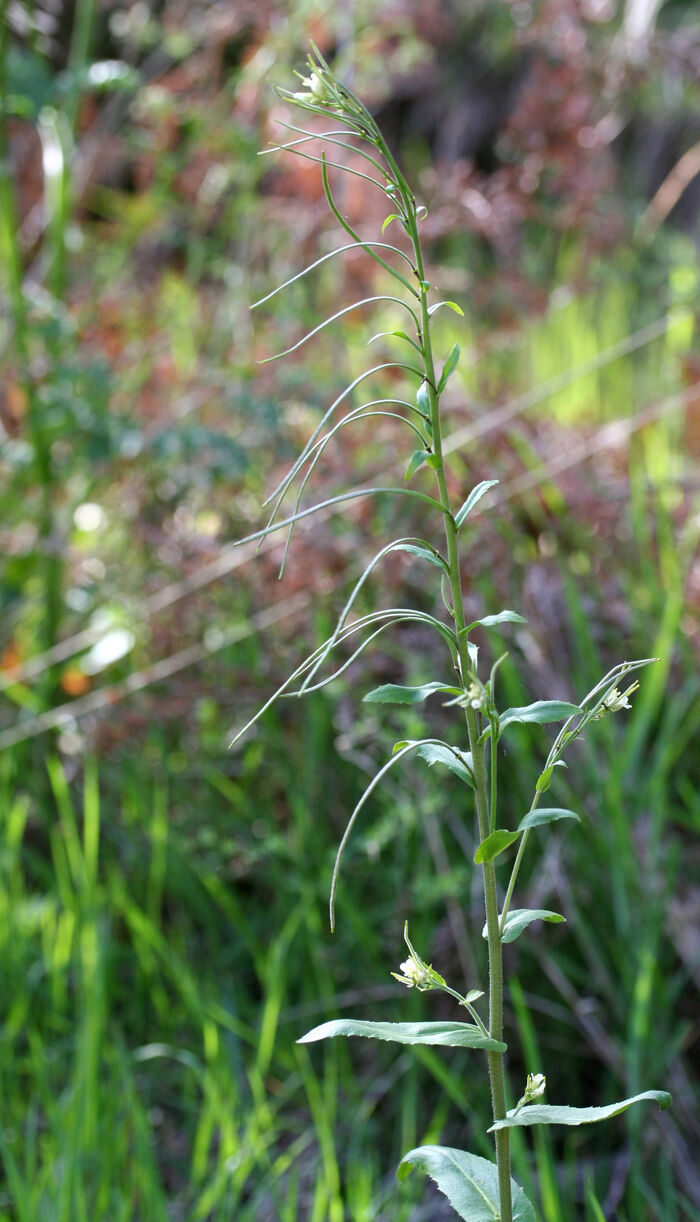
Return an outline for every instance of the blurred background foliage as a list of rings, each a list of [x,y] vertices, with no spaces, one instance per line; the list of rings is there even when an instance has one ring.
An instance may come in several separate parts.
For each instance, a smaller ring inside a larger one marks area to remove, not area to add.
[[[544,1069],[551,1102],[599,1103],[651,1086],[673,1090],[672,1112],[623,1118],[594,1131],[542,1132],[515,1141],[515,1173],[536,1197],[542,1222],[676,1222],[700,1218],[698,1063],[700,753],[698,747],[700,362],[696,326],[700,197],[700,27],[697,6],[676,0],[402,0],[113,3],[109,0],[2,0],[0,28],[0,440],[0,981],[0,1222],[200,1222],[419,1222],[444,1216],[428,1188],[395,1185],[392,1168],[406,1147],[437,1139],[487,1154],[485,1084],[462,1052],[335,1045],[307,1052],[294,1038],[329,1015],[443,1017],[442,1009],[392,983],[406,917],[418,948],[448,977],[484,979],[472,826],[450,781],[415,771],[378,791],[347,857],[336,936],[328,936],[326,906],[333,852],[349,810],[394,739],[417,730],[415,713],[392,713],[388,729],[360,698],[376,682],[435,678],[432,641],[409,624],[327,692],[272,712],[233,754],[227,740],[333,621],[349,583],[394,525],[394,507],[366,501],[304,522],[281,585],[279,543],[234,549],[233,542],[261,525],[260,504],[326,406],[366,365],[365,338],[395,324],[390,311],[354,314],[282,365],[256,365],[342,303],[381,291],[382,277],[354,254],[332,261],[251,316],[250,303],[337,243],[313,163],[257,152],[281,133],[274,83],[288,84],[312,37],[374,110],[429,210],[424,227],[431,277],[466,313],[441,319],[440,350],[461,342],[464,358],[446,399],[455,493],[497,474],[495,508],[480,519],[463,577],[475,615],[512,605],[530,622],[490,648],[511,650],[502,701],[580,695],[619,658],[659,654],[626,721],[602,722],[558,787],[585,817],[580,831],[551,835],[525,882],[523,902],[560,908],[569,923],[522,940],[507,961],[512,1082]],[[371,425],[327,449],[317,480],[319,497],[383,472],[404,473],[395,431]],[[440,606],[407,555],[395,553],[366,596]],[[526,728],[513,735],[502,799],[514,816],[545,748]],[[344,214],[374,238],[387,207],[352,179],[336,184]]]

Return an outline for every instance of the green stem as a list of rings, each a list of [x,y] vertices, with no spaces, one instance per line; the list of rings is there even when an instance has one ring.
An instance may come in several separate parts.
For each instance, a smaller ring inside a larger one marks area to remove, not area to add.
[[[437,385],[432,347],[427,296],[429,286],[426,281],[420,240],[417,228],[417,216],[415,199],[379,131],[370,119],[373,142],[387,161],[402,201],[406,230],[413,248],[420,296],[420,324],[417,335],[422,355],[430,407],[431,444],[436,461],[435,469],[447,543],[449,583],[458,644],[458,663],[462,685],[466,684],[472,669],[467,646],[457,527],[450,505],[443,454]],[[482,865],[486,916],[489,968],[489,1033],[492,1039],[501,1040],[503,1027],[503,968],[495,869],[492,862]],[[466,707],[467,729],[472,756],[480,839],[488,836],[491,815],[483,745],[479,740],[480,728],[476,710]],[[499,1191],[499,1222],[513,1222],[511,1192],[509,1131],[497,1130],[495,1138]],[[503,1054],[489,1052],[488,1063],[494,1120],[503,1119],[506,1113]]]
[[[490,763],[491,769],[490,792],[490,810],[489,833],[493,833],[496,827],[497,809],[497,796],[498,758],[497,745],[496,726],[492,720],[491,726],[490,749]]]
[[[426,380],[429,394],[433,452],[437,460],[436,475],[443,512],[448,558],[449,582],[458,641],[462,684],[467,681],[471,668],[466,639],[457,527],[450,506],[442,448],[439,406],[431,339],[424,267],[413,198],[407,187],[402,192],[420,287],[421,332],[419,336],[422,347]],[[503,967],[495,870],[493,863],[486,863],[482,866],[488,945],[489,975],[489,1035],[496,1040],[501,1040],[503,1028]],[[480,728],[476,710],[466,707],[467,729],[472,757],[480,838],[484,840],[489,833],[490,819],[489,795],[484,758],[484,744],[479,742]],[[499,1222],[512,1222],[509,1130],[503,1129],[496,1132],[495,1139],[499,1189]],[[501,1053],[488,1052],[488,1063],[494,1121],[506,1116],[504,1061]]]
[[[489,1032],[473,1005],[466,1001],[464,997],[447,985],[443,985],[441,989],[454,997],[460,1004],[466,1008],[481,1031],[483,1035],[488,1036]]]

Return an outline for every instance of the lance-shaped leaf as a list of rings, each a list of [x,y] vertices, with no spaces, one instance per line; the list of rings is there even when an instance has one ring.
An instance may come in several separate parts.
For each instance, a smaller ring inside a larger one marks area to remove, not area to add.
[[[491,862],[503,852],[519,838],[521,831],[509,831],[499,828],[480,842],[474,856],[474,864],[483,864]]]
[[[308,1043],[338,1036],[358,1036],[409,1045],[428,1045],[452,1047],[463,1047],[504,1053],[507,1047],[503,1042],[492,1039],[486,1035],[474,1024],[450,1022],[417,1022],[399,1023],[346,1019],[337,1019],[319,1025],[299,1039],[297,1043]]]
[[[550,786],[555,767],[567,768],[566,763],[562,760],[557,760],[551,765],[544,769],[540,775],[536,783],[536,790],[539,794],[545,792]]]
[[[505,609],[501,612],[486,616],[472,622],[469,626],[462,630],[467,636],[476,626],[489,627],[499,625],[503,623],[527,623],[527,619],[511,610]]]
[[[431,741],[415,744],[410,739],[395,744],[393,750],[395,752],[417,744],[417,750],[416,754],[430,766],[438,763],[444,765],[457,776],[472,787],[474,786],[471,754],[437,741]]]
[[[460,1218],[467,1222],[498,1222],[500,1216],[499,1205],[498,1172],[495,1164],[483,1158],[454,1148],[426,1145],[412,1150],[404,1156],[397,1170],[398,1179],[404,1181],[414,1168],[429,1176],[448,1200]],[[511,1179],[513,1222],[537,1222],[533,1206],[517,1183]]]
[[[442,392],[448,380],[454,371],[458,363],[460,355],[460,344],[455,344],[445,362],[437,389],[438,395]]]
[[[430,393],[428,383],[424,380],[419,387],[416,396],[416,402],[419,409],[426,416],[430,416]]]
[[[580,816],[571,810],[564,808],[543,808],[536,809],[528,813],[519,824],[517,829],[519,833],[550,822],[562,819],[571,819],[580,822]]]
[[[442,557],[436,551],[432,551],[428,548],[410,544],[401,543],[393,546],[393,550],[400,550],[411,553],[424,559],[436,567],[445,570],[446,564]]]
[[[672,1096],[666,1091],[650,1090],[616,1103],[598,1107],[574,1107],[566,1105],[544,1105],[534,1104],[509,1112],[506,1117],[492,1125],[489,1131],[511,1127],[530,1126],[540,1124],[559,1124],[574,1126],[606,1120],[620,1114],[636,1103],[644,1101],[657,1101],[663,1110],[672,1103]]]
[[[464,318],[464,312],[460,306],[456,302],[449,300],[443,300],[431,305],[428,309],[428,315],[431,317],[441,308],[445,306],[449,308],[460,316]]]
[[[413,475],[423,464],[427,462],[431,455],[429,451],[422,449],[414,451],[407,465],[405,473],[405,480],[409,480]]]
[[[560,923],[565,922],[565,918],[558,913],[548,910],[514,909],[508,912],[501,936],[501,942],[508,943],[515,941],[532,922],[541,920],[553,923]],[[489,934],[485,923],[482,930],[482,936],[485,940]]]
[[[499,736],[507,726],[513,723],[529,723],[544,724],[556,721],[565,720],[582,712],[579,706],[563,701],[538,701],[526,706],[514,707],[505,710],[499,717]]]
[[[417,704],[421,703],[430,695],[439,691],[454,695],[459,695],[459,689],[439,682],[432,682],[419,686],[404,686],[392,684],[386,684],[366,694],[363,698],[363,702],[376,703]]]
[[[493,832],[480,843],[476,851],[474,859],[476,865],[492,861],[519,838],[524,833],[538,826],[562,819],[572,819],[580,822],[580,817],[573,811],[563,808],[542,808],[529,812],[514,831],[500,829]]]
[[[479,483],[471,492],[455,516],[455,523],[459,529],[476,504],[487,491],[498,483],[498,480],[487,480]]]

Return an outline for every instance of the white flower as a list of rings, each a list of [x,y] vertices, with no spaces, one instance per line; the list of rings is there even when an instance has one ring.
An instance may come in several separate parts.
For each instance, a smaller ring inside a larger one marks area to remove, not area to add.
[[[415,987],[421,991],[426,991],[437,986],[436,975],[429,965],[424,964],[418,957],[411,956],[400,964],[400,973],[391,973],[394,977],[409,988]]]
[[[415,987],[421,991],[425,991],[436,988],[446,988],[446,981],[429,965],[424,962],[414,948],[408,936],[408,926],[407,921],[404,928],[404,939],[409,951],[409,957],[400,964],[400,973],[391,973],[399,982],[405,984],[409,988]]]
[[[629,701],[628,697],[639,688],[639,683],[635,680],[623,694],[616,687],[604,697],[601,708],[594,718],[598,719],[603,716],[608,712],[617,712],[623,709],[629,709],[632,707]]]
[[[312,70],[309,76],[302,79],[303,91],[294,93],[292,97],[296,100],[308,103],[320,103],[324,105],[330,104],[333,100],[332,95],[324,78],[318,71]]]

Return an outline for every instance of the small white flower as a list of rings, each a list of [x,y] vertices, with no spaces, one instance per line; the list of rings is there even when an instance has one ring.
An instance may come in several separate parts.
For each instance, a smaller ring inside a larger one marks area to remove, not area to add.
[[[421,991],[446,987],[446,981],[429,965],[424,962],[414,948],[408,936],[408,925],[406,922],[404,930],[404,939],[410,952],[408,958],[400,964],[400,973],[390,973],[400,982],[410,988],[415,987]]]
[[[421,991],[426,991],[436,986],[435,975],[429,965],[424,964],[418,957],[411,956],[400,964],[400,973],[391,973],[394,977],[409,988],[415,987]]]
[[[594,719],[598,719],[603,716],[608,712],[617,712],[623,709],[629,709],[632,707],[629,701],[628,697],[638,689],[639,683],[635,680],[623,694],[616,687],[604,697],[601,708]]]
[[[309,76],[302,79],[304,91],[296,92],[291,96],[296,100],[309,103],[320,103],[324,105],[330,104],[333,100],[332,95],[324,78],[318,71],[312,70]]]

